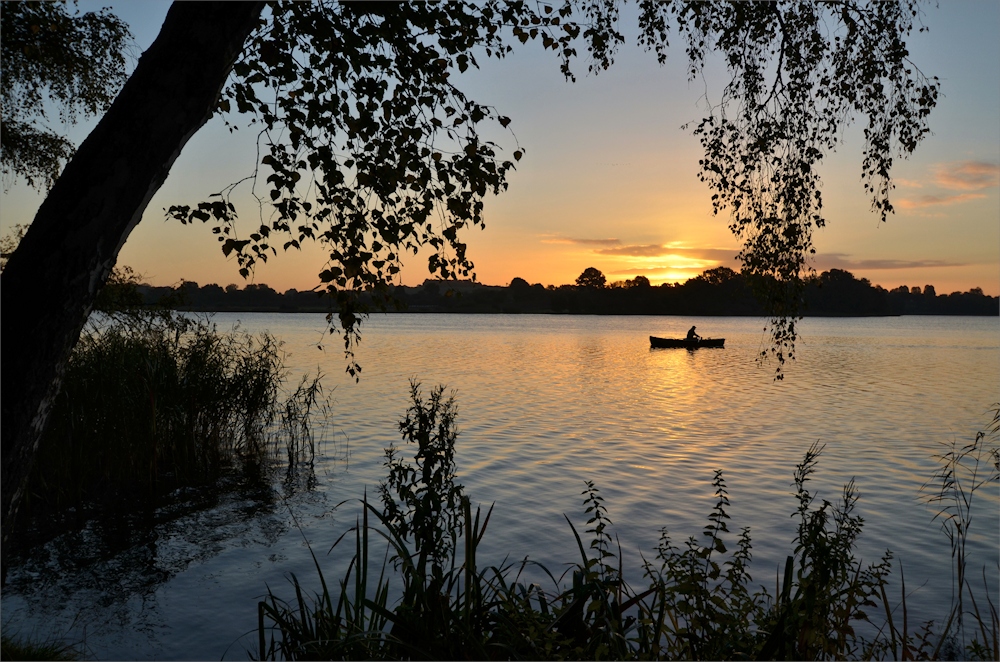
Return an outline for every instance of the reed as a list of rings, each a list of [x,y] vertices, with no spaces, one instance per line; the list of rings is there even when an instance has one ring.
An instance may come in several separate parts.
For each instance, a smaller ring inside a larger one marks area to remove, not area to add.
[[[76,660],[80,658],[79,652],[75,647],[53,640],[33,640],[16,635],[5,635],[0,638],[0,660],[13,660],[28,661],[32,660],[45,661],[63,661]]]
[[[807,487],[823,449],[818,444],[809,448],[794,474],[798,529],[780,581],[772,594],[763,587],[753,590],[749,571],[753,544],[747,527],[734,538],[729,529],[729,495],[721,471],[712,480],[716,500],[701,534],[677,546],[664,529],[654,559],[643,559],[643,580],[634,587],[625,580],[621,552],[603,497],[591,482],[582,493],[587,522],[583,537],[567,516],[580,556],[560,578],[536,564],[548,581],[545,587],[521,581],[530,560],[482,568],[476,563],[492,510],[474,512],[455,471],[456,404],[437,387],[425,401],[417,383],[411,384],[412,404],[399,427],[408,448],[414,450],[412,462],[397,447],[387,449],[388,476],[379,489],[381,508],[363,498],[361,519],[331,549],[351,555],[346,574],[332,586],[314,555],[320,590],[310,593],[295,575],[290,578],[295,598],[286,602],[269,589],[267,599],[259,603],[257,656],[261,659],[926,659],[950,652],[972,658],[997,659],[996,609],[991,599],[963,610],[975,630],[970,640],[952,624],[964,612],[958,606],[939,635],[928,622],[913,634],[908,629],[904,582],[900,605],[891,605],[886,591],[893,557],[888,550],[878,562],[865,565],[854,554],[864,523],[855,512],[858,495],[851,481],[836,504],[817,498]],[[1000,455],[983,444],[985,432],[974,445],[943,456],[942,500],[955,499],[956,510],[941,510],[947,527],[967,533],[972,494],[986,483],[977,468],[989,454],[992,481],[1000,471]]]
[[[173,313],[136,314],[133,308],[104,317],[88,327],[73,352],[27,490],[24,507],[26,527],[59,520],[68,513],[78,520],[104,512],[155,508],[164,496],[179,488],[215,485],[224,476],[266,485],[276,466],[284,464],[288,478],[315,452],[309,425],[315,410],[327,405],[319,377],[306,378],[286,397],[282,397],[285,372],[279,341],[266,333],[254,336],[238,330],[222,334],[205,319],[189,319]]]
[[[995,444],[1000,430],[1000,405],[995,403],[991,422],[986,430],[978,432],[971,443],[960,445],[956,440],[947,445],[945,451],[937,456],[941,469],[925,487],[927,502],[940,507],[935,519],[939,521],[951,547],[953,590],[950,609],[942,629],[942,636],[933,651],[935,657],[942,652],[943,647],[964,648],[963,653],[970,659],[1000,659],[1000,619],[997,605],[994,601],[995,593],[987,583],[984,568],[982,604],[977,603],[972,579],[969,575],[968,537],[973,523],[973,506],[983,490],[992,484],[1000,483],[1000,448]],[[970,641],[963,647],[958,644]]]

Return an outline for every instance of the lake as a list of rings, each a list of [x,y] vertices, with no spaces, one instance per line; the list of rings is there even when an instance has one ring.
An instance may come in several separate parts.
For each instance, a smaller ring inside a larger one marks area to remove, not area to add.
[[[257,602],[268,588],[290,598],[289,572],[317,588],[308,542],[332,582],[348,551],[327,552],[335,539],[355,522],[365,488],[371,496],[385,472],[383,448],[400,442],[397,424],[407,408],[410,379],[454,390],[459,414],[458,463],[461,481],[474,504],[496,505],[481,551],[481,564],[529,556],[559,575],[577,557],[566,514],[582,533],[586,521],[580,497],[588,479],[601,489],[625,557],[626,580],[641,583],[641,553],[651,558],[663,526],[677,543],[699,533],[714,502],[712,473],[720,468],[728,485],[732,534],[751,526],[754,582],[772,590],[795,534],[792,473],[811,443],[826,444],[810,487],[819,498],[837,502],[844,484],[854,478],[865,523],[858,556],[873,563],[889,548],[905,569],[910,623],[945,616],[951,593],[950,548],[920,490],[934,475],[944,444],[969,442],[989,424],[991,405],[1000,399],[1000,317],[809,318],[801,322],[796,361],[785,365],[783,381],[774,380],[774,362],[758,364],[756,358],[769,342],[762,319],[746,318],[395,314],[371,316],[356,357],[363,369],[359,384],[345,374],[341,339],[326,333],[323,315],[243,313],[215,315],[219,329],[267,330],[283,341],[291,380],[320,368],[334,404],[316,466],[317,485],[263,508],[244,495],[221,496],[215,508],[182,514],[163,524],[149,544],[94,556],[77,552],[87,533],[49,545],[30,564],[12,570],[2,600],[4,630],[82,640],[90,654],[103,659],[243,658],[255,642]],[[1000,497],[995,483],[977,495],[970,546],[973,576],[984,566],[991,594],[997,596],[1000,537]],[[726,337],[725,349],[650,350],[648,335],[681,337],[693,323],[703,336]]]

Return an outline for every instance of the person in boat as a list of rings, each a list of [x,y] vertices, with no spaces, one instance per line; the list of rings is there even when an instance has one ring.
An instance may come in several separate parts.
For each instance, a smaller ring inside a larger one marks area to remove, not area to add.
[[[701,341],[701,336],[696,333],[696,326],[692,326],[687,333],[686,340],[691,341]]]

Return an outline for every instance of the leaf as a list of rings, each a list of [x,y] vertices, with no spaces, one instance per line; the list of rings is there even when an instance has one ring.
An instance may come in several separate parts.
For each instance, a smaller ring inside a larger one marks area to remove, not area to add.
[[[228,257],[233,250],[235,250],[239,253],[251,242],[248,240],[242,240],[242,241],[231,239],[226,239],[223,244],[222,248],[224,255]],[[241,274],[244,272],[241,268]]]

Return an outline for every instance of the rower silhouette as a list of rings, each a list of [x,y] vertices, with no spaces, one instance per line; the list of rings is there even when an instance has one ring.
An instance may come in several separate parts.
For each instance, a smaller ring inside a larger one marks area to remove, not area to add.
[[[696,333],[696,326],[692,326],[687,333],[686,340],[691,341],[701,341],[701,336]]]

